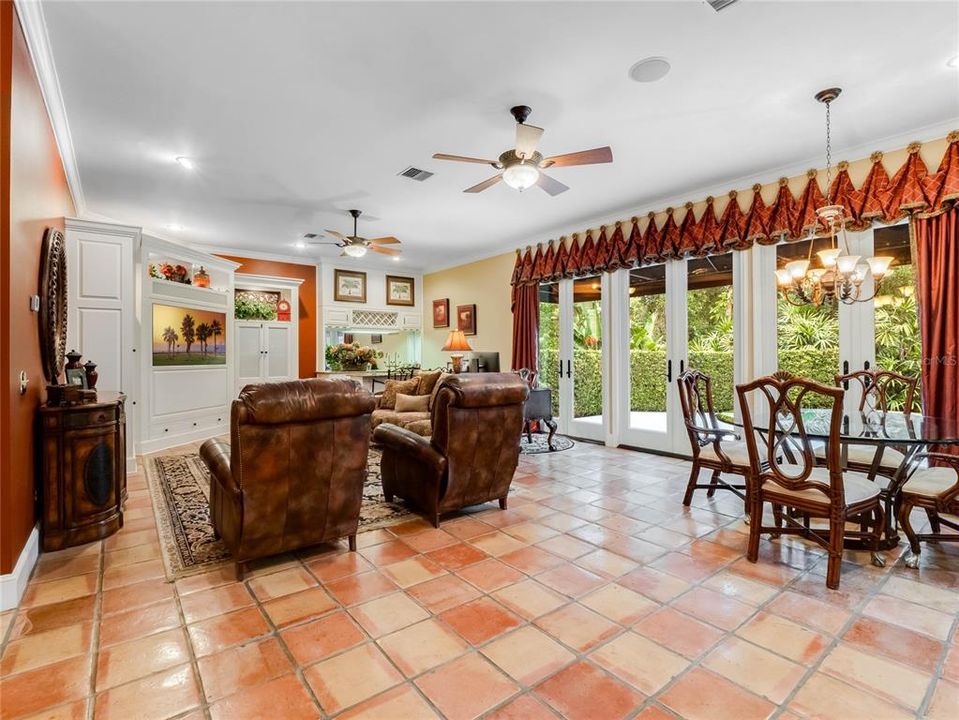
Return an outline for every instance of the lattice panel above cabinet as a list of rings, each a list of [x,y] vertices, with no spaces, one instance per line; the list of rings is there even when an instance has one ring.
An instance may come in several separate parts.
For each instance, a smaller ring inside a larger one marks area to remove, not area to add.
[[[351,327],[358,328],[366,327],[371,328],[394,328],[398,327],[398,312],[370,310],[353,310],[350,325]]]

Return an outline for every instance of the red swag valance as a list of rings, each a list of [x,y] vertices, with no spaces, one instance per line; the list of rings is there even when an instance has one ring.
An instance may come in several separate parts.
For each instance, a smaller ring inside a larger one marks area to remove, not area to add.
[[[704,213],[697,219],[691,202],[686,203],[684,211],[668,208],[661,227],[656,224],[656,213],[649,212],[644,223],[636,216],[627,224],[618,220],[613,228],[600,227],[597,236],[592,229],[581,235],[575,232],[568,243],[566,237],[518,252],[511,284],[523,285],[593,274],[625,267],[657,263],[669,259],[747,249],[755,243],[768,244],[800,239],[817,226],[816,210],[827,202],[817,180],[817,171],[809,170],[805,187],[798,197],[794,197],[788,186],[788,178],[781,178],[775,200],[768,207],[760,196],[761,185],[755,184],[745,212],[736,191],[729,192],[730,199],[721,216],[717,217],[712,196],[707,198]],[[890,223],[913,214],[928,218],[943,213],[959,202],[959,130],[949,134],[947,149],[936,172],[931,174],[919,154],[920,143],[909,145],[906,162],[890,178],[882,162],[882,152],[873,153],[870,158],[872,165],[861,187],[856,189],[848,173],[848,162],[839,163],[830,191],[832,201],[843,205],[846,211],[845,225],[850,230],[864,230],[874,222]]]

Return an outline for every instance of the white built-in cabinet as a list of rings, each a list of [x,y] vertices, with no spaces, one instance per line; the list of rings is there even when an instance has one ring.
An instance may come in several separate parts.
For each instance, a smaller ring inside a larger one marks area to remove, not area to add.
[[[147,453],[228,432],[231,403],[234,397],[234,345],[236,341],[234,322],[234,274],[238,264],[179,244],[144,235],[137,275],[141,284],[140,299],[140,334],[142,387],[140,453]],[[161,338],[165,325],[182,335],[182,316],[175,311],[189,312],[196,317],[197,328],[202,321],[209,325],[214,318],[220,323],[222,334],[208,340],[208,356],[216,356],[222,350],[222,362],[214,363],[203,357],[198,337],[188,351],[181,336],[168,353]],[[202,267],[210,277],[209,288],[179,283],[151,276],[150,268],[165,263],[182,265],[192,274]]]
[[[287,303],[290,309],[289,319],[256,320],[236,319],[234,325],[235,331],[235,373],[237,394],[245,385],[292,380],[299,377],[298,352],[298,289],[303,280],[244,274],[236,273],[235,278],[235,289],[237,293],[244,291],[271,293]]]
[[[127,460],[128,471],[135,471],[140,389],[137,349],[138,344],[135,259],[140,256],[141,228],[67,218],[65,222],[66,232],[68,308],[68,347],[83,353],[83,362],[90,360],[96,363],[99,376],[97,390],[124,392],[127,398],[126,416]]]

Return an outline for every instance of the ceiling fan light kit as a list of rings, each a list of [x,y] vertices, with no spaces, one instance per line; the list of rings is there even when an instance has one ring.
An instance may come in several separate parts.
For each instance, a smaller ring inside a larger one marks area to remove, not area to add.
[[[612,153],[609,146],[544,158],[537,150],[537,146],[544,132],[543,128],[525,124],[532,110],[528,105],[513,106],[510,111],[516,122],[516,135],[515,148],[502,153],[496,161],[466,156],[437,153],[433,155],[434,159],[489,165],[502,172],[463,191],[472,194],[481,192],[502,181],[508,186],[521,192],[536,185],[553,197],[568,190],[567,186],[542,172],[545,168],[604,163],[612,162]]]

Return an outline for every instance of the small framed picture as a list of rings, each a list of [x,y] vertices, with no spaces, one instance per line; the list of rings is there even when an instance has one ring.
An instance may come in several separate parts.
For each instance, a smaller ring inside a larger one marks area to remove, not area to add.
[[[72,385],[80,386],[85,389],[88,387],[85,370],[82,368],[66,369],[65,371],[67,384]]]
[[[367,276],[365,272],[334,269],[334,300],[340,302],[346,302],[367,303]]]
[[[433,300],[432,304],[433,316],[433,328],[446,328],[450,326],[449,311],[449,298]]]
[[[415,306],[414,282],[414,278],[386,275],[386,301],[387,305],[407,306]]]
[[[468,305],[461,305],[457,306],[457,329],[461,330],[467,336],[475,335],[477,331],[476,318],[476,304],[470,304]]]
[[[383,334],[371,334],[371,344],[382,344],[383,340]]]

